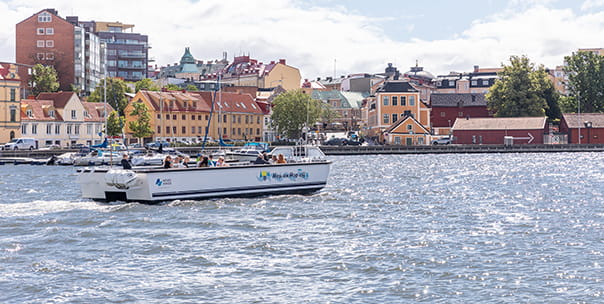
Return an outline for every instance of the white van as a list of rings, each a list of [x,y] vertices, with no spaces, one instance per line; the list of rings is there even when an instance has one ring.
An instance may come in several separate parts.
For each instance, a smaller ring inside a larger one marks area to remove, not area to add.
[[[17,138],[13,139],[4,145],[3,149],[6,150],[30,150],[37,149],[38,147],[38,142],[36,139],[28,138]]]

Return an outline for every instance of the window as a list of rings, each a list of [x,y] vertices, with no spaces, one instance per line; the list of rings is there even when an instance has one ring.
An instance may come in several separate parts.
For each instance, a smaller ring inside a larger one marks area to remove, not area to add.
[[[440,117],[445,117],[446,113],[444,112],[440,112]]]
[[[46,127],[46,134],[52,134],[52,124],[47,124]]]
[[[52,20],[50,13],[49,13],[45,11],[38,15],[38,22],[51,22]]]
[[[83,111],[83,115],[85,118],[89,118],[90,117],[87,111],[85,110]]]
[[[54,28],[46,28],[46,35],[54,35]]]
[[[56,124],[55,127],[55,134],[60,134],[60,124]]]
[[[45,33],[45,29],[43,28],[37,28],[37,35],[44,35]]]
[[[195,120],[196,116],[195,115],[191,115],[191,120]]]
[[[87,124],[87,134],[93,134],[93,125],[91,124]]]
[[[10,112],[10,122],[16,122],[16,107],[12,106],[11,105]]]
[[[238,116],[237,119],[237,121],[240,125],[241,123],[241,116]]]
[[[488,86],[489,84],[489,80],[484,80],[483,79],[482,84]]]
[[[398,136],[394,138],[394,143],[397,145],[401,145],[401,137]]]
[[[383,123],[389,123],[389,115],[387,114],[383,114]]]
[[[67,125],[67,134],[72,134],[72,125]]]
[[[195,126],[192,126],[191,129],[191,133],[194,134],[195,134],[195,130],[196,130]]]
[[[170,120],[170,115],[168,114],[166,114],[166,120]]]
[[[237,134],[240,135],[241,135],[241,128],[238,128],[237,130]]]
[[[396,96],[392,96],[392,106],[397,106],[398,104],[398,97]]]
[[[249,116],[245,116],[245,123],[248,124],[249,124]]]
[[[177,134],[177,127],[175,126],[173,127],[172,128],[173,134]]]
[[[236,123],[236,117],[234,116],[232,116],[232,123]]]
[[[225,122],[226,124],[227,120],[227,116],[225,113],[223,116],[223,122]]]
[[[45,54],[43,53],[37,53],[36,56],[37,60],[44,60],[45,58]]]
[[[45,46],[45,41],[43,40],[37,40],[37,47],[40,48],[44,48]]]
[[[226,136],[227,132],[227,128],[223,128],[223,132]]]
[[[463,115],[463,112],[458,112],[458,117],[463,117],[464,113]]]
[[[478,85],[478,81],[476,80],[472,80],[471,83],[472,86],[477,86]]]
[[[46,60],[54,60],[54,53],[46,53]]]
[[[409,131],[412,131],[413,130],[413,126],[411,124],[407,124],[409,125],[406,125],[406,129]]]
[[[50,118],[51,117],[54,118],[55,116],[55,111],[53,110],[49,110],[48,114]]]
[[[182,116],[182,120],[186,120],[186,116],[184,113]]]
[[[168,126],[166,126],[166,134],[170,134],[170,127]]]
[[[161,132],[161,127],[159,126],[157,126],[157,133],[160,134]]]
[[[23,135],[27,134],[27,124],[22,124],[21,129],[22,129],[21,132]]]
[[[161,119],[161,114],[157,114],[157,119]]]
[[[201,134],[202,132],[202,127],[198,126],[198,133]],[[207,127],[206,128],[207,130]]]
[[[177,120],[177,115],[175,114],[173,114],[172,117],[173,120]]]
[[[37,134],[37,124],[32,124],[32,134]]]
[[[232,128],[232,134],[234,135],[236,132],[236,128]]]
[[[186,132],[186,128],[184,125],[182,128],[182,134],[184,135]]]
[[[383,105],[385,106],[389,105],[389,96],[383,96]]]
[[[71,110],[71,117],[72,119],[76,119],[77,117],[77,111],[75,110]]]
[[[415,96],[409,96],[409,104],[410,106],[414,106],[415,104]]]
[[[392,121],[393,123],[397,121],[398,119],[398,115],[396,114],[392,114]]]
[[[79,125],[75,125],[74,130],[74,134],[78,135],[80,132],[80,127]]]
[[[401,106],[406,106],[406,96],[401,96],[400,100],[401,102],[400,101]]]
[[[51,48],[54,47],[54,40],[46,40],[46,46],[47,48]]]
[[[26,112],[26,116],[30,118],[33,117],[33,113],[31,109],[27,109]]]

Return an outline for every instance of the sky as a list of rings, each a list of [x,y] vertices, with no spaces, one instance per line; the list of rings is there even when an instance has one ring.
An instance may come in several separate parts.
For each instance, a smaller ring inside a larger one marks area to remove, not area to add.
[[[533,63],[552,68],[563,63],[563,58],[579,48],[604,48],[604,0],[442,0],[420,1],[398,0],[385,1],[379,0],[172,0],[168,1],[150,0],[141,1],[119,0],[87,1],[59,0],[0,0],[0,18],[5,26],[0,33],[0,61],[15,62],[15,24],[46,8],[56,8],[61,17],[78,16],[80,20],[115,21],[135,25],[134,32],[148,35],[151,47],[149,56],[155,60],[152,64],[163,66],[178,62],[187,46],[195,58],[202,61],[221,59],[223,52],[227,52],[227,59],[232,60],[234,56],[247,55],[264,62],[286,59],[289,65],[299,68],[303,78],[313,79],[319,77],[347,75],[354,73],[381,73],[390,62],[403,72],[417,63],[435,75],[471,71],[476,64],[482,67],[498,67],[509,62],[511,55],[526,55]]]

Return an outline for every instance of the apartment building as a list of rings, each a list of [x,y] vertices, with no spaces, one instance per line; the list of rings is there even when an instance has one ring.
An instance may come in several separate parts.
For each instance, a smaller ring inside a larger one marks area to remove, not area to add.
[[[19,112],[20,102],[20,85],[21,81],[18,73],[18,69],[17,65],[9,63],[0,63],[0,143],[5,143],[14,138],[20,137],[20,116]]]

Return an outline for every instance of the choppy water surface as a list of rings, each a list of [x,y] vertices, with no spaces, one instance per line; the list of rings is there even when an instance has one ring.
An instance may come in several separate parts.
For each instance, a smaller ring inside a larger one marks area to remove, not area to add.
[[[154,206],[136,204],[101,204],[79,198],[74,169],[69,167],[22,166],[0,165],[0,303],[398,303],[415,302],[440,303],[604,303],[604,156],[593,153],[550,154],[431,155],[334,157],[328,187],[312,196],[278,196],[253,199],[227,199],[203,201],[176,201]]]

